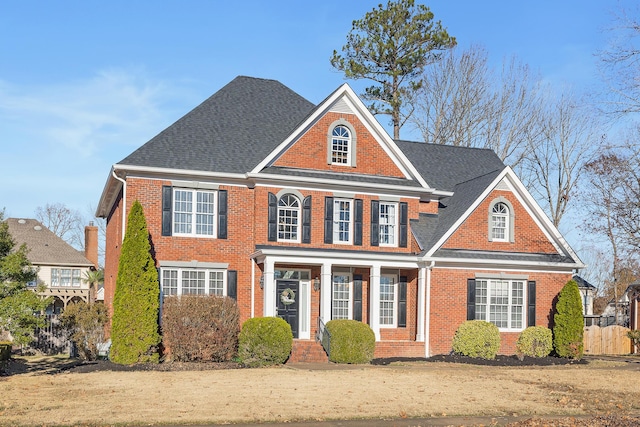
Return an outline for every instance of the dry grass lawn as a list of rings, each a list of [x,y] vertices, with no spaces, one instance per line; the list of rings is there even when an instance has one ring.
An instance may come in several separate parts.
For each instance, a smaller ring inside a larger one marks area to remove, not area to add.
[[[336,366],[325,371],[304,366],[248,369],[161,372],[155,371],[75,373],[71,371],[53,374],[40,371],[0,377],[0,426],[11,426],[200,424],[212,423],[347,419],[351,418],[457,416],[484,415],[492,416],[533,415],[640,414],[640,364],[602,361],[594,361],[589,364],[541,367],[494,367],[434,362],[416,362],[383,366]]]

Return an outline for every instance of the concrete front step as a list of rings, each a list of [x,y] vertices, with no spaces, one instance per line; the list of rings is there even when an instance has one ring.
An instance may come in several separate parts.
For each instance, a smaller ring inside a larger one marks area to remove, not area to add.
[[[328,363],[328,357],[321,344],[313,340],[294,340],[291,354],[287,362],[288,363],[298,363],[302,362],[311,363]]]

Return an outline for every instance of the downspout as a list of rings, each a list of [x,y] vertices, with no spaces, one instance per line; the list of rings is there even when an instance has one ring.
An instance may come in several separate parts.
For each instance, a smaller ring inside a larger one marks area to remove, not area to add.
[[[123,179],[118,177],[115,171],[116,170],[112,170],[112,176],[123,184],[123,203],[122,224],[122,228],[121,233],[122,241],[124,240],[125,230],[126,230],[125,226],[126,210],[126,180]]]
[[[251,259],[251,316],[249,317],[254,318],[255,316],[255,261]]]
[[[430,300],[431,278],[431,272],[435,265],[435,261],[431,261],[430,265],[426,268],[427,272],[426,295],[426,301],[425,324],[425,357],[428,358],[430,357]]]

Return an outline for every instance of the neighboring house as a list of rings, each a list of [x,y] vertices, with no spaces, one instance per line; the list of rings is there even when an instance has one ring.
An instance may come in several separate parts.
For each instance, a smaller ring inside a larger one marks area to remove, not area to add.
[[[584,266],[511,169],[489,150],[393,140],[346,83],[316,106],[276,81],[240,76],[111,168],[96,214],[107,219],[105,274],[105,303],[111,312],[126,215],[136,199],[144,208],[163,296],[186,294],[226,295],[237,299],[242,321],[252,317],[278,316],[290,323],[296,341],[312,341],[323,324],[333,319],[358,319],[369,324],[376,336],[375,357],[436,355],[450,352],[453,334],[466,319],[484,319],[497,324],[502,334],[501,353],[514,354],[517,335],[529,325],[549,326],[553,301],[575,270]]]
[[[627,327],[629,326],[629,307],[630,303],[629,296],[626,291],[623,295],[617,299],[617,304],[615,298],[611,300],[604,309],[601,315],[600,326],[620,325]]]
[[[85,228],[85,250],[84,254],[74,248],[52,232],[36,219],[26,219],[10,218],[6,220],[11,236],[18,247],[23,244],[27,244],[28,252],[27,257],[33,266],[38,268],[38,284],[44,284],[46,288],[42,295],[53,297],[53,302],[47,311],[53,313],[61,313],[70,302],[83,301],[88,302],[90,297],[90,285],[84,282],[85,273],[98,267],[98,230],[96,226],[90,225]],[[36,282],[28,284],[35,290]]]
[[[596,287],[578,275],[574,275],[573,280],[577,282],[580,293],[583,310],[583,315],[585,323],[585,326],[589,326],[593,324],[597,324],[600,317],[599,315],[594,315],[593,310],[593,304],[597,291]]]

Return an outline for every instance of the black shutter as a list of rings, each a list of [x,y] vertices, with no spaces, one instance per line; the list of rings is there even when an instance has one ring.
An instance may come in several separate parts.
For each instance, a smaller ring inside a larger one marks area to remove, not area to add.
[[[325,199],[324,229],[324,243],[329,244],[333,243],[333,197],[326,196]]]
[[[354,274],[353,277],[353,320],[362,321],[362,275],[358,274]]]
[[[227,190],[219,190],[218,193],[218,239],[227,239],[227,216],[228,206],[227,199],[228,197]]]
[[[354,204],[354,245],[362,246],[363,222],[363,199],[355,199]]]
[[[527,293],[528,297],[527,298],[528,302],[527,321],[527,326],[535,326],[536,322],[536,281],[527,281],[528,289]]]
[[[475,320],[475,314],[476,287],[476,283],[475,279],[468,279],[467,282],[467,320]]]
[[[237,300],[237,271],[235,270],[228,270],[227,273],[227,296],[234,299],[235,300]]]
[[[372,200],[371,203],[371,246],[379,246],[379,234],[380,230],[379,223],[379,200]]]
[[[162,189],[162,236],[172,236],[172,186],[163,186]]]
[[[400,216],[399,239],[399,247],[407,247],[408,223],[408,206],[406,202],[402,202],[399,204],[400,212]]]
[[[398,284],[398,316],[397,327],[406,327],[407,309],[407,276],[400,276],[400,280]]]
[[[311,243],[311,216],[312,196],[308,196],[303,200],[302,207],[302,237],[301,239],[302,243]]]
[[[272,193],[268,193],[268,241],[277,241],[277,197]]]

